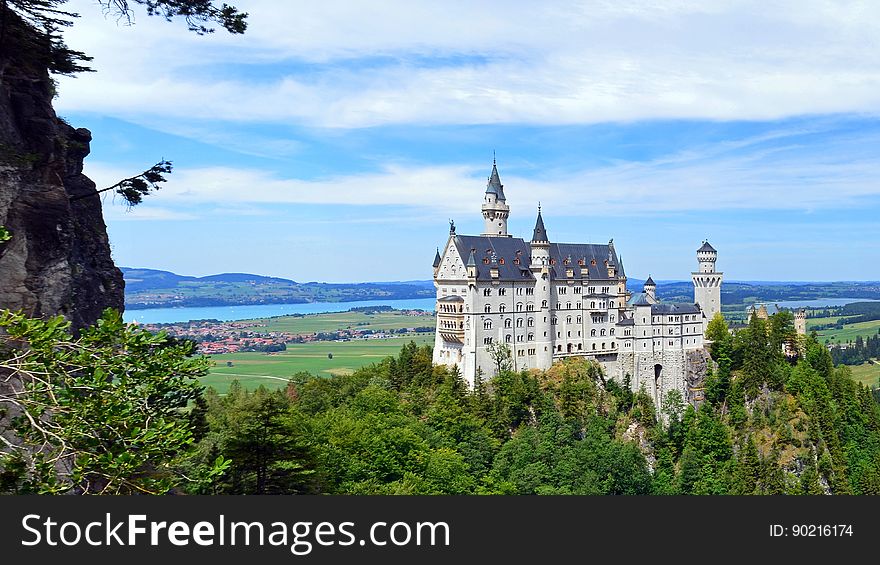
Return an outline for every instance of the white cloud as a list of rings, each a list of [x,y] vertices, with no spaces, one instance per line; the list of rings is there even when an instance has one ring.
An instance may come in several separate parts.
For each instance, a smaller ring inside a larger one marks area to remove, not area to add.
[[[623,161],[581,170],[543,172],[543,176],[526,178],[501,171],[508,201],[516,214],[531,213],[538,194],[545,208],[555,215],[609,216],[725,210],[813,210],[850,208],[880,196],[880,164],[873,149],[880,141],[875,134],[821,136],[822,143],[808,142],[803,136],[815,133],[805,129],[772,132],[746,139],[707,145],[698,151],[692,150],[644,161]],[[459,216],[473,214],[485,185],[485,167],[462,165],[438,166],[393,163],[382,166],[378,171],[307,180],[285,177],[267,170],[229,167],[212,167],[175,170],[166,187],[151,197],[145,207],[206,211],[248,206],[260,209],[275,204],[296,204],[366,206],[399,206],[419,209],[418,217]],[[126,172],[97,163],[87,163],[86,171],[101,186],[110,185]],[[378,209],[373,217],[380,219],[389,214]]]
[[[167,120],[207,119],[236,122],[273,122],[344,128],[407,123],[515,123],[566,124],[663,118],[770,119],[806,114],[879,111],[880,95],[880,3],[803,0],[770,4],[754,1],[672,2],[444,2],[386,1],[378,5],[336,0],[313,3],[284,3],[264,1],[235,2],[251,14],[249,32],[240,38],[220,32],[206,38],[187,33],[180,22],[169,24],[143,15],[133,28],[121,30],[95,16],[95,7],[78,2],[80,11],[88,14],[68,34],[70,45],[95,55],[98,73],[62,83],[60,111],[96,111],[133,120],[159,116]]]

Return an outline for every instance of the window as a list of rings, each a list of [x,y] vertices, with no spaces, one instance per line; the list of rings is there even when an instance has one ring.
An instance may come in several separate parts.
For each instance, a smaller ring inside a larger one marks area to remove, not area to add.
[[[535,294],[534,293],[534,288],[526,288],[526,294],[527,296]]]
[[[609,334],[612,336],[613,336],[615,331],[614,328],[612,328],[609,330]]]
[[[489,288],[485,288],[483,291],[484,296],[491,296],[491,289]]]
[[[528,303],[526,309],[528,311],[532,311],[534,310],[534,306],[532,303]]]
[[[491,337],[485,337],[484,340],[484,344],[487,345],[492,344],[493,340],[493,338]]]
[[[542,308],[547,308],[548,305],[547,300],[543,300],[542,303]]]
[[[492,324],[491,320],[485,320],[484,323],[484,328],[485,330],[489,330],[492,329]]]
[[[597,333],[595,329],[592,329],[591,332],[591,337],[596,337],[596,333]]]
[[[486,304],[484,308],[485,313],[490,313],[491,311],[491,305],[487,304]]]
[[[523,288],[517,288],[516,290],[516,294],[518,295],[522,295],[524,290]]]
[[[518,350],[517,354],[519,355],[517,356],[523,356],[524,354],[524,350],[520,350],[522,349]]]
[[[504,320],[504,327],[507,328],[511,328],[512,326],[512,320],[508,318]]]
[[[574,290],[574,294],[582,294],[582,287],[575,287]]]
[[[596,307],[596,303],[595,301],[591,301],[590,306],[591,309],[594,309]]]
[[[505,343],[511,343],[512,339],[512,337],[510,334],[506,334],[508,335],[505,335]]]
[[[559,287],[558,290],[558,294],[566,294],[567,290],[567,288],[563,287]]]
[[[577,324],[581,324],[582,322],[582,318],[581,316],[577,316],[576,321]]]
[[[606,343],[603,342],[602,344],[602,348],[603,350],[606,349]]]
[[[520,317],[516,322],[516,327],[521,328],[522,326],[523,321]]]
[[[595,351],[596,349],[596,345],[594,342],[592,345],[592,350]]]
[[[572,322],[572,318],[571,316],[567,316],[566,321],[567,324],[571,324]]]
[[[566,305],[566,309],[571,309],[571,302],[567,302]]]
[[[504,313],[506,310],[506,305],[502,304],[499,307],[499,312]]]
[[[580,309],[579,310],[582,308],[582,304],[581,302],[577,302],[576,305],[576,309]]]
[[[516,305],[516,311],[521,312],[523,308],[523,304],[520,302],[519,301]]]
[[[521,334],[517,336],[517,342],[521,342],[523,341],[523,337]]]
[[[499,296],[505,296],[506,292],[506,289],[504,288],[499,288],[498,291]]]
[[[554,317],[552,318],[551,319],[551,325],[556,325],[558,320],[556,319],[558,318]]]
[[[528,336],[528,341],[534,341],[534,335],[533,333],[529,333]]]
[[[528,318],[528,327],[533,327],[534,325],[534,319],[532,318]]]
[[[600,336],[604,336],[606,335],[606,331],[603,327],[600,332]]]
[[[528,354],[530,355],[534,355],[536,354],[536,350],[535,348],[532,348],[528,349]]]

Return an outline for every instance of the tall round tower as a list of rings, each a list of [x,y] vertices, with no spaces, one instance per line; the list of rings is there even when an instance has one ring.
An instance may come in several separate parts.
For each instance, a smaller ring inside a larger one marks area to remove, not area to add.
[[[507,221],[509,214],[509,207],[506,202],[495,161],[493,158],[493,167],[489,177],[482,207],[482,213],[485,224],[483,236],[498,237],[512,237],[508,234],[507,227]]]
[[[807,315],[805,309],[801,308],[794,313],[795,321],[795,330],[798,335],[806,335],[806,325]]]
[[[717,258],[717,251],[706,240],[697,251],[698,271],[691,274],[694,287],[694,302],[699,305],[704,315],[704,332],[708,323],[717,313],[721,312],[721,288],[723,273],[715,270],[715,265]]]

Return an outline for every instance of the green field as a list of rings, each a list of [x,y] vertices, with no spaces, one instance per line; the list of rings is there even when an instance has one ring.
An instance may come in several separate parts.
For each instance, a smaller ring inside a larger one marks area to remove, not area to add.
[[[807,329],[810,330],[817,325],[836,324],[838,320],[845,320],[851,316],[837,316],[833,317],[807,318]]]
[[[413,341],[418,345],[433,345],[434,333],[413,336],[375,340],[358,340],[342,342],[325,341],[302,344],[288,344],[287,351],[272,354],[258,353],[237,353],[210,356],[215,364],[208,375],[202,379],[203,384],[213,387],[224,394],[233,380],[238,380],[244,388],[253,389],[262,384],[269,388],[278,388],[286,385],[287,379],[297,372],[305,371],[320,376],[330,377],[335,374],[349,374],[358,368],[380,361],[387,356],[397,355],[404,344]],[[232,367],[227,367],[227,362],[232,362]],[[329,352],[334,356],[331,360],[328,356]]]
[[[849,366],[854,379],[870,387],[877,387],[880,380],[880,364],[873,362],[855,366]]]
[[[871,321],[846,325],[842,330],[824,330],[817,332],[818,334],[820,343],[824,343],[827,339],[831,343],[845,343],[854,339],[860,335],[864,338],[877,334],[880,329],[880,320],[875,320]]]
[[[391,330],[403,328],[422,327],[435,327],[434,316],[430,313],[419,316],[409,316],[399,312],[382,312],[374,314],[367,314],[360,312],[349,312],[314,314],[302,316],[288,316],[268,319],[254,320],[254,324],[265,324],[265,326],[255,326],[247,329],[257,332],[315,333],[351,329]]]

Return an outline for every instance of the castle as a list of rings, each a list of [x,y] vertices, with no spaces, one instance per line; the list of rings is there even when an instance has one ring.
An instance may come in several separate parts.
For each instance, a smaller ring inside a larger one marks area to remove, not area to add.
[[[451,221],[448,239],[442,251],[438,248],[433,264],[437,301],[437,323],[433,362],[457,367],[471,387],[479,373],[487,380],[496,372],[495,352],[501,343],[509,350],[511,369],[548,369],[554,361],[572,356],[588,357],[602,364],[608,376],[622,382],[629,376],[633,391],[643,387],[659,405],[665,393],[677,388],[686,400],[695,398],[691,385],[702,378],[707,357],[703,338],[707,323],[721,308],[722,273],[715,270],[717,251],[706,241],[697,252],[698,270],[692,273],[695,303],[661,303],[656,299],[654,281],[649,277],[640,294],[627,291],[627,277],[612,240],[605,244],[551,242],[539,207],[531,241],[513,237],[507,232],[508,206],[494,161],[482,204],[484,229],[481,235],[458,235]]]

